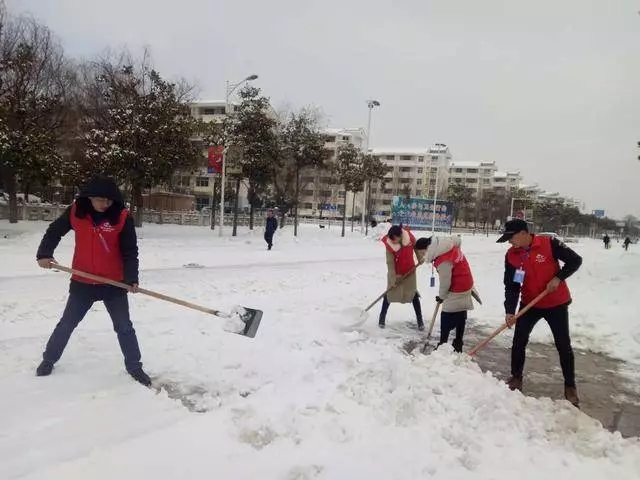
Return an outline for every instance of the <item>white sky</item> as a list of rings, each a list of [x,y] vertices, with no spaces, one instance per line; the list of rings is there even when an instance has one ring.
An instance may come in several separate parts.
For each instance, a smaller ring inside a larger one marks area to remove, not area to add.
[[[70,55],[87,57],[108,47],[127,45],[134,51],[148,45],[158,68],[167,77],[182,76],[200,85],[202,98],[223,98],[225,79],[237,81],[254,72],[261,77],[255,82],[276,106],[314,104],[323,108],[330,126],[367,126],[366,98],[373,97],[383,104],[373,114],[372,146],[449,144],[456,161],[496,161],[501,170],[520,169],[526,183],[539,183],[542,188],[575,196],[585,202],[587,209],[604,208],[609,215],[640,214],[640,151],[636,146],[640,136],[640,1],[622,0],[399,0],[395,2],[376,0],[234,0],[7,0],[9,10],[30,12],[58,33]]]

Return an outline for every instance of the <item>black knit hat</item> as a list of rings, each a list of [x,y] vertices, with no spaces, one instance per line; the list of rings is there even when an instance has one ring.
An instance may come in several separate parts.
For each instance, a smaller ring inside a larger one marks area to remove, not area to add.
[[[426,250],[430,245],[432,241],[432,239],[431,238],[421,237],[416,241],[415,248],[417,250]]]

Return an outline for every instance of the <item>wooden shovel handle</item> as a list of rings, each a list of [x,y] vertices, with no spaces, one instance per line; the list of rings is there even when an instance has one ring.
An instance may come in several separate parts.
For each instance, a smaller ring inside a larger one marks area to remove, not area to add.
[[[228,318],[229,315],[220,311],[201,306],[160,293],[142,288],[138,288],[137,292],[148,296],[202,312],[221,317]],[[52,269],[63,271],[70,274],[82,277],[106,284],[121,288],[129,291],[131,286],[121,282],[116,281],[100,276],[84,272],[57,264],[52,264]]]
[[[470,356],[474,356],[477,352],[492,340],[503,331],[509,327],[505,322],[502,326],[495,330],[491,335],[471,349],[468,353]],[[532,308],[545,296],[550,292],[546,289],[532,301],[517,313],[514,318],[514,322],[516,321]]]
[[[403,281],[414,273],[420,264],[418,264],[412,268],[409,272],[405,274],[399,279],[390,287],[386,290],[380,295],[368,306],[364,310],[365,313],[372,308],[376,303],[391,291],[401,284]]]

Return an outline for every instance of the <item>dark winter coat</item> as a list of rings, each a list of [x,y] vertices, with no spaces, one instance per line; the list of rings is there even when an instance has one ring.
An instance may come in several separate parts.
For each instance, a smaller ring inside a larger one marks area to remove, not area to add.
[[[73,229],[76,234],[73,267],[84,271],[130,284],[138,283],[139,269],[137,238],[133,219],[125,208],[121,192],[113,181],[103,178],[96,178],[85,187],[71,206],[67,208],[61,216],[49,225],[37,251],[37,259],[52,258],[61,238]],[[102,197],[112,200],[113,204],[103,213],[97,212],[92,206],[89,197]],[[87,279],[73,277],[75,280],[90,283]]]
[[[273,217],[267,217],[266,222],[265,231],[270,234],[274,233],[277,229],[278,227],[278,223],[276,218],[275,216]]]

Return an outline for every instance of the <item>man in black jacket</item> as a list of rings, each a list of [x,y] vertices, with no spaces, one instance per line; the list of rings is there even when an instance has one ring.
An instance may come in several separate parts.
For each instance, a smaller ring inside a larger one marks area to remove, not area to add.
[[[264,237],[268,247],[268,250],[271,250],[273,245],[273,237],[278,227],[278,223],[273,209],[269,209],[267,215]]]
[[[521,390],[526,348],[532,330],[542,317],[546,320],[552,332],[559,357],[565,383],[565,398],[578,407],[579,401],[575,381],[574,356],[570,340],[568,307],[571,303],[571,294],[565,281],[581,267],[582,259],[579,255],[556,238],[529,234],[527,224],[522,220],[511,220],[505,226],[505,230],[498,242],[509,242],[511,246],[506,255],[504,276],[506,324],[510,327],[515,323],[511,362],[512,377],[507,381],[511,390]],[[543,293],[545,293],[532,308],[515,322],[515,313],[521,296],[520,307],[526,306]],[[563,262],[562,268],[559,262]]]
[[[84,188],[79,197],[60,217],[50,224],[42,240],[37,253],[37,262],[41,268],[55,268],[54,252],[62,237],[72,230],[76,233],[73,266],[75,270],[96,275],[127,284],[131,293],[137,292],[139,266],[137,240],[133,219],[125,208],[122,196],[114,181],[104,178],[95,178]],[[127,372],[137,381],[146,386],[151,386],[151,380],[142,368],[141,355],[136,334],[130,318],[127,291],[111,285],[98,283],[78,275],[73,275],[70,284],[70,294],[62,317],[51,335],[36,372],[38,376],[50,375],[55,364],[60,358],[74,330],[96,301],[103,301],[113,323],[124,358]]]

